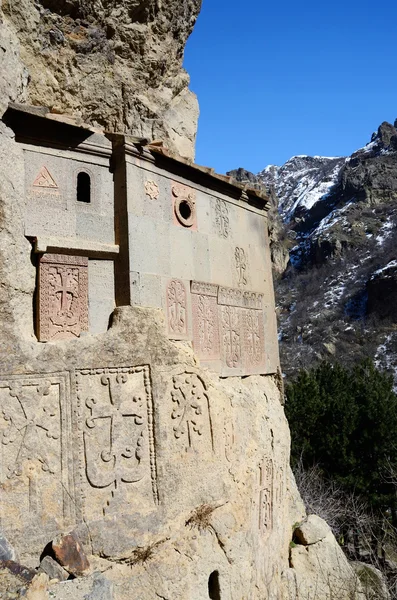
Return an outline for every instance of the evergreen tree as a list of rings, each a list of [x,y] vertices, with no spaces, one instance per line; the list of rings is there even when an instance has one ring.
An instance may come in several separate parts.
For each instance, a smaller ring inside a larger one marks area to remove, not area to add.
[[[291,452],[293,463],[302,459],[303,467],[309,467],[318,463],[326,476],[338,482],[346,491],[358,494],[376,509],[397,511],[395,485],[390,479],[390,472],[397,472],[397,397],[393,392],[393,380],[391,376],[376,369],[371,361],[367,360],[349,370],[340,365],[324,362],[309,371],[302,371],[294,382],[286,387],[286,413],[290,424],[292,445]]]

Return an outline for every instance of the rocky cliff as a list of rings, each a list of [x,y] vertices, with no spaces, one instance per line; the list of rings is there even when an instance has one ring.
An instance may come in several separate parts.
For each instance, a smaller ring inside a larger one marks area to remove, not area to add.
[[[189,77],[182,67],[184,46],[192,30],[201,6],[201,0],[129,0],[104,2],[97,0],[86,2],[79,0],[4,0],[0,15],[3,62],[7,61],[11,74],[15,77],[12,58],[19,56],[23,71],[23,80],[17,92],[18,98],[31,104],[47,106],[54,112],[80,117],[83,121],[109,130],[126,132],[152,140],[160,139],[172,150],[187,158],[193,158],[198,116],[197,97],[188,89]],[[15,43],[7,50],[7,40],[14,37]],[[4,67],[0,77],[7,77]]]

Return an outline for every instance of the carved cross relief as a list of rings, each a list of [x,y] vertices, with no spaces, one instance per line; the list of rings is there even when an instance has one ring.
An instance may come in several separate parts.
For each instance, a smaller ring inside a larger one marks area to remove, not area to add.
[[[154,452],[153,421],[153,410],[150,381],[148,367],[133,367],[122,369],[100,369],[89,371],[80,371],[77,375],[78,396],[84,420],[83,427],[84,473],[91,488],[105,491],[105,495],[99,493],[97,508],[105,514],[118,494],[130,484],[136,484],[145,479],[151,480],[151,486],[156,502],[157,495]]]
[[[69,386],[67,374],[51,374],[47,376],[38,375],[12,376],[0,382],[0,441],[2,449],[1,456],[0,487],[8,492],[2,495],[1,514],[3,526],[6,527],[12,513],[12,526],[14,530],[22,529],[28,538],[32,527],[40,521],[40,526],[45,534],[47,513],[51,514],[52,522],[58,522],[61,528],[64,523],[64,519],[70,517],[72,493],[67,469],[70,444],[70,425],[67,408]]]
[[[39,320],[38,336],[40,341],[47,341],[55,339],[65,339],[79,337],[81,332],[88,330],[88,259],[83,257],[77,257],[62,255],[45,254],[40,258],[39,269],[38,316]]]
[[[169,331],[171,334],[182,335],[187,335],[187,296],[185,287],[182,281],[174,279],[169,282],[167,289],[167,301],[168,323]]]
[[[273,528],[273,517],[274,473],[273,461],[270,457],[263,460],[260,470],[260,483],[259,506],[259,530],[267,536]]]

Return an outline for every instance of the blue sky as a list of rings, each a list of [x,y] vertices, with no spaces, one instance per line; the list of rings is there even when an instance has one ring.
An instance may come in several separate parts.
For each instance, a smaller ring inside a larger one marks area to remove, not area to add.
[[[332,2],[277,0],[203,0],[202,10],[193,33],[186,46],[184,65],[191,77],[191,88],[198,96],[201,110],[195,162],[213,167],[220,173],[241,166],[257,173],[268,164],[282,164],[295,154],[338,156],[348,155],[368,142],[372,133],[382,121],[394,122],[397,117],[397,1],[336,0]]]

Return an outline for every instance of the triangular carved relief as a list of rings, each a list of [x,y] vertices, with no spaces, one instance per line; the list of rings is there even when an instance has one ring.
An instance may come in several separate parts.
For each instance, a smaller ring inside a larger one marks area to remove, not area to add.
[[[33,182],[33,187],[47,188],[54,189],[58,189],[58,186],[54,179],[48,170],[45,166],[43,166]]]

